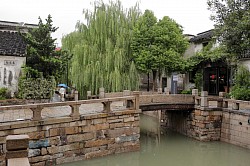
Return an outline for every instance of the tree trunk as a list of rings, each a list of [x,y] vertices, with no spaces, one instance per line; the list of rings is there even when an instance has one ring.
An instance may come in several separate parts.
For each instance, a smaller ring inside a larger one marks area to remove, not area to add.
[[[155,92],[156,82],[157,71],[155,70],[153,70],[153,84],[152,91]]]
[[[147,83],[147,91],[149,91],[150,78],[150,73],[148,71],[147,78],[148,76],[147,80],[148,78]]]
[[[162,88],[162,73],[159,69],[158,78],[159,76],[158,80],[159,78],[158,88]]]

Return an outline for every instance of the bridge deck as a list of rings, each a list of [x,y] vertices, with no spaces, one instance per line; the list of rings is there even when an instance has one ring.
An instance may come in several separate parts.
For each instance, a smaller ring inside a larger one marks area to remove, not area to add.
[[[194,103],[192,104],[180,103],[176,104],[178,103],[152,103],[150,104],[146,104],[140,105],[140,109],[143,111],[147,111],[160,110],[164,110],[181,111],[186,111],[193,110],[194,108]]]

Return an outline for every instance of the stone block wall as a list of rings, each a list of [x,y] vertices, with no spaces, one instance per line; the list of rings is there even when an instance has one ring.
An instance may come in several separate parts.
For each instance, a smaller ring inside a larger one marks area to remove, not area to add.
[[[185,111],[187,112],[181,111],[163,111],[162,114],[161,125],[183,134],[201,141],[209,141],[220,140],[221,123],[222,119],[222,111],[221,111],[214,109],[209,109],[209,108],[205,110],[203,109],[197,108],[193,111]]]
[[[250,124],[249,118],[250,120],[250,111],[242,111],[239,110],[235,111],[227,111],[223,112],[222,124],[221,135],[221,141],[223,141],[232,144],[250,149],[250,126],[249,122]]]
[[[60,164],[62,163],[88,159],[119,153],[134,151],[138,151],[140,148],[140,144],[139,140],[140,136],[139,119],[139,115],[140,111],[132,110],[124,110],[115,112],[94,114],[82,116],[78,119],[74,119],[69,117],[64,117],[44,120],[40,121],[18,122],[10,124],[0,124],[0,166],[5,166],[6,146],[6,138],[8,135],[19,134],[26,134],[30,137],[29,146],[29,155],[28,155],[31,165],[36,166],[40,166]]]
[[[195,109],[194,113],[193,111],[192,114],[192,124],[188,135],[191,137],[201,141],[216,141],[220,140],[221,125],[222,119],[222,111],[218,109],[213,109],[207,108],[209,109]]]

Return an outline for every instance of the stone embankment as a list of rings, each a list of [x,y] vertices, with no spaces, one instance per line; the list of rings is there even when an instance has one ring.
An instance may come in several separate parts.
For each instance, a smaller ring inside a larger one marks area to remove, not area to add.
[[[0,166],[6,166],[6,160],[7,151],[6,146],[6,137],[12,135],[21,135],[25,134],[29,136],[29,150],[28,156],[30,164],[34,166],[39,166],[61,164],[67,162],[71,162],[79,160],[83,160],[113,154],[134,151],[138,151],[140,148],[139,136],[140,138],[139,117],[140,112],[138,100],[139,95],[131,96],[112,99],[99,99],[91,101],[78,101],[61,103],[43,104],[38,104],[28,105],[32,108],[40,108],[38,109],[33,109],[33,118],[27,121],[0,123]],[[43,118],[42,115],[43,108],[58,105],[63,106],[69,104],[72,112],[69,116],[50,118]],[[91,102],[100,103],[103,105],[103,111],[85,114],[80,114],[79,109],[82,103],[85,104],[90,104]],[[130,105],[127,107],[123,107],[119,110],[112,110],[112,102],[116,102],[119,101],[126,101]],[[1,107],[2,110],[8,110],[14,108],[20,108],[28,106],[24,106],[10,107],[12,106]]]
[[[202,92],[199,97],[197,91],[193,94],[195,101],[195,109],[192,111],[185,111],[181,112],[175,111],[162,111],[161,118],[161,124],[166,127],[177,131],[178,132],[201,141],[222,141],[239,146],[250,149],[250,101],[244,101],[228,99],[224,99],[225,93],[220,93],[219,97],[209,97],[206,92]]]

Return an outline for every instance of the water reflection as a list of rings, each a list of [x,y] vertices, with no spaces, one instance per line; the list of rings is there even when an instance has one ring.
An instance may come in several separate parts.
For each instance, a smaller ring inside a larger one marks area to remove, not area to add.
[[[221,142],[200,142],[171,131],[160,130],[158,119],[143,115],[141,117],[141,151],[139,152],[126,153],[104,157],[95,159],[76,162],[68,164],[64,164],[64,166],[81,166],[85,165],[92,166],[163,166],[161,165],[168,166],[250,166],[250,160],[249,155],[250,150],[239,147],[225,143]]]

